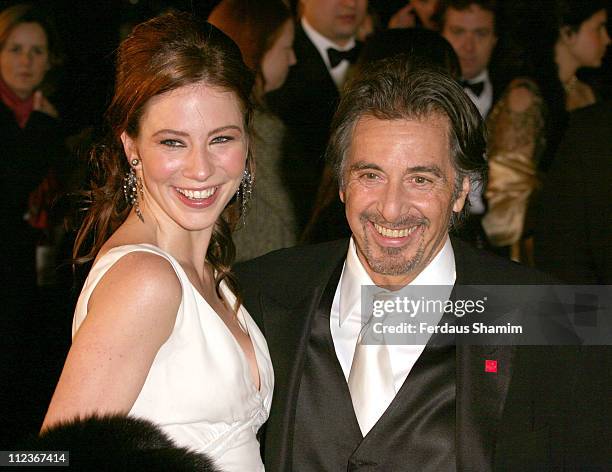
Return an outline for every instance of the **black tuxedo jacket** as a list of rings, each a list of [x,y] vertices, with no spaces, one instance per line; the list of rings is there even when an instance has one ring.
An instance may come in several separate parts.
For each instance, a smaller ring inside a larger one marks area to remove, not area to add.
[[[458,346],[456,353],[456,467],[462,471],[509,470],[581,470],[588,465],[612,464],[610,452],[610,405],[611,367],[599,372],[604,358],[598,353],[583,353],[580,347],[496,346]],[[293,444],[296,406],[311,320],[331,276],[345,260],[349,242],[344,240],[277,251],[238,266],[236,270],[243,292],[245,305],[266,336],[275,372],[275,386],[271,412],[263,440],[266,469],[272,471],[291,471]],[[458,284],[535,284],[545,282],[541,274],[505,260],[480,252],[457,240],[453,240]],[[402,450],[396,450],[390,466],[382,456],[377,467],[363,470],[399,471]],[[483,372],[484,359],[496,359],[504,368],[493,376]],[[320,427],[338,427],[338,434],[352,426],[331,418]],[[384,448],[385,436],[380,434],[379,445]],[[593,393],[593,377],[597,388],[600,393]]]
[[[266,101],[273,111],[279,115],[308,153],[308,158],[317,164],[321,161],[327,142],[331,121],[339,100],[339,92],[319,52],[303,30],[302,26],[298,22],[295,32],[294,49],[297,62],[290,69],[286,80],[281,88],[266,95]]]
[[[537,210],[536,228],[534,237],[536,265],[570,283],[594,284],[612,284],[612,102],[608,101],[572,112],[566,133],[544,182]]]
[[[301,228],[305,226],[310,216],[312,202],[314,202],[324,164],[324,155],[329,135],[331,122],[339,101],[339,92],[319,52],[298,22],[296,26],[294,46],[297,63],[290,68],[287,79],[281,88],[266,95],[266,102],[273,112],[280,116],[287,127],[285,160],[282,164],[283,177],[291,194]]]

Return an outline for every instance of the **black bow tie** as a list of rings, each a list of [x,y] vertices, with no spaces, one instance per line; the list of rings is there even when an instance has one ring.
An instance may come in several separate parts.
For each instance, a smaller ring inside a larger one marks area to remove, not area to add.
[[[477,82],[471,83],[467,81],[463,80],[460,83],[463,88],[467,88],[471,90],[477,97],[479,97],[483,91],[485,83],[484,81]]]
[[[357,45],[351,49],[346,51],[340,51],[336,49],[332,48],[328,48],[327,52],[330,63],[332,69],[339,65],[342,60],[347,60],[351,63],[355,63],[358,57],[359,51]]]

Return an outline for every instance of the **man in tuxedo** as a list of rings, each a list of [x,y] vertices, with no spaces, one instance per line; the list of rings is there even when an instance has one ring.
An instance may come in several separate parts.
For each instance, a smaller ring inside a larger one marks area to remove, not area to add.
[[[570,116],[568,127],[557,154],[547,175],[537,205],[536,227],[534,236],[535,250],[534,254],[537,266],[543,270],[549,271],[568,283],[583,284],[612,284],[612,185],[612,101],[608,101],[574,111]]]
[[[290,148],[286,153],[295,160],[284,163],[285,172],[297,211],[299,222],[302,227],[306,224],[314,201],[324,164],[323,155],[329,135],[329,127],[339,99],[339,92],[346,78],[350,64],[357,60],[359,44],[355,41],[355,35],[366,14],[368,0],[300,0],[301,19],[296,26],[294,47],[297,63],[291,67],[287,79],[282,87],[266,96],[266,100],[272,110],[280,116],[288,128]]]
[[[495,0],[450,0],[441,2],[440,23],[442,35],[451,43],[460,61],[464,89],[483,117],[487,116],[494,102],[494,90],[489,71],[489,64],[497,42],[496,27],[496,7]]]
[[[352,235],[350,239],[277,251],[239,266],[236,271],[244,292],[244,303],[266,336],[275,372],[275,392],[263,442],[266,470],[274,471],[405,470],[433,471],[544,470],[595,463],[584,455],[584,444],[592,445],[591,436],[569,440],[568,413],[572,410],[575,385],[590,385],[580,375],[578,349],[572,346],[557,347],[459,344],[366,345],[360,341],[363,322],[371,316],[362,312],[362,286],[403,287],[414,285],[455,286],[446,301],[454,300],[458,285],[493,284],[542,284],[541,274],[475,249],[448,236],[449,227],[464,214],[470,183],[486,169],[484,127],[480,114],[452,77],[426,68],[414,69],[400,57],[374,64],[345,92],[336,115],[328,148],[330,163],[335,170]],[[581,418],[583,429],[605,438],[606,420],[596,424],[588,414]],[[591,413],[590,395],[582,391],[581,405]],[[599,385],[610,385],[608,372],[603,373]],[[594,414],[610,418],[605,405]]]
[[[483,118],[487,116],[498,96],[501,88],[494,85],[489,69],[491,58],[497,42],[496,27],[496,0],[448,0],[442,1],[439,14],[440,18],[441,33],[451,44],[459,59],[462,73],[462,84],[465,92],[476,106]],[[459,236],[481,248],[488,246],[485,234],[480,222],[486,210],[483,198],[484,185],[483,181],[474,184],[469,197],[470,205],[470,214],[462,228],[458,233]]]

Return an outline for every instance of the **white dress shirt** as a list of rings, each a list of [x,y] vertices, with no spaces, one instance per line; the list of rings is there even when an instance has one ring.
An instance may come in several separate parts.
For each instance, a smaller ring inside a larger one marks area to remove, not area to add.
[[[353,239],[351,237],[348,253],[334,298],[330,315],[330,328],[336,354],[345,376],[348,380],[356,344],[362,326],[361,307],[361,285],[375,285],[358,257]],[[443,285],[452,287],[456,279],[454,254],[450,240],[448,237],[443,247],[426,268],[409,285]],[[425,345],[389,344],[388,349],[394,381],[395,391],[398,392],[412,368],[425,348]]]
[[[355,47],[356,43],[354,38],[351,38],[346,45],[340,46],[321,34],[312,27],[304,17],[301,18],[301,24],[305,33],[318,50],[330,74],[338,89],[340,89],[345,82],[350,64],[348,60],[342,60],[336,67],[332,68],[329,59],[327,52],[327,48],[333,48],[339,51],[347,51]]]
[[[483,92],[478,96],[472,92],[472,90],[466,87],[464,89],[479,111],[482,117],[486,118],[493,104],[493,89],[487,69],[486,69],[477,76],[467,81],[469,83],[473,83],[484,82]]]

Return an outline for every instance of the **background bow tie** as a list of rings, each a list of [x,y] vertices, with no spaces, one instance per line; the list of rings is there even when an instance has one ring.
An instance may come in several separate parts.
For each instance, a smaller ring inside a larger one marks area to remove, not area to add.
[[[340,51],[336,49],[332,48],[328,48],[327,51],[328,57],[330,62],[331,68],[335,68],[342,60],[347,60],[351,63],[355,63],[358,57],[359,51],[357,45],[351,49],[346,51]]]
[[[471,83],[467,81],[463,80],[460,83],[463,88],[468,88],[478,97],[480,96],[483,91],[485,83],[486,82],[482,81]]]

